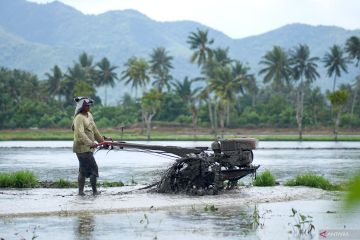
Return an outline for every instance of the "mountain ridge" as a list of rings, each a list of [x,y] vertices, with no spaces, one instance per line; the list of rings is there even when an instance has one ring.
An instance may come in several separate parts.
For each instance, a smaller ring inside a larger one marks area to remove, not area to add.
[[[360,36],[360,30],[349,30],[339,27],[319,25],[315,26],[298,23],[292,23],[265,33],[243,38],[232,39],[222,32],[196,22],[187,20],[177,21],[156,21],[135,10],[115,10],[96,15],[84,14],[72,7],[57,1],[45,4],[39,4],[22,0],[0,0],[0,61],[0,65],[11,68],[20,68],[38,74],[40,79],[44,78],[44,73],[49,71],[56,63],[65,71],[78,57],[82,51],[94,56],[94,61],[98,61],[105,56],[115,65],[119,66],[118,73],[122,71],[123,65],[130,56],[148,57],[154,47],[165,47],[174,58],[174,69],[173,74],[176,79],[182,80],[184,76],[195,77],[201,73],[195,64],[190,64],[189,60],[192,54],[186,41],[190,33],[200,29],[208,29],[210,38],[215,40],[214,47],[229,47],[230,56],[249,64],[253,73],[257,73],[260,69],[259,62],[262,56],[276,44],[287,50],[301,43],[309,45],[312,55],[322,58],[324,54],[332,44],[344,44],[346,39],[353,35]],[[323,64],[319,62],[321,78],[315,83],[324,90],[331,88],[331,81],[326,77]],[[355,73],[343,76],[338,82],[353,80]],[[121,92],[123,85],[119,84],[113,92]],[[261,76],[257,78],[260,83]]]

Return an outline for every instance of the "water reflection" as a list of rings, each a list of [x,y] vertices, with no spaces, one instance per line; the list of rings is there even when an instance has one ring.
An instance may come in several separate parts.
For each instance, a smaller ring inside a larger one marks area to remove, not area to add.
[[[182,240],[186,239],[197,240],[211,240],[222,239],[226,240],[241,239],[300,239],[293,233],[289,232],[296,221],[290,216],[294,207],[301,214],[313,216],[312,222],[317,229],[342,229],[345,225],[349,229],[358,229],[359,223],[359,210],[346,214],[338,209],[337,202],[325,200],[316,200],[312,201],[295,201],[257,204],[256,207],[252,204],[225,206],[217,205],[211,208],[212,205],[204,203],[193,207],[172,208],[167,210],[155,210],[137,211],[122,213],[85,215],[61,217],[57,216],[16,218],[6,221],[0,218],[0,238],[9,239],[21,239],[13,233],[21,234],[26,239],[31,239],[34,235],[41,239],[61,240],[66,239],[95,239],[99,240],[106,239],[161,239]],[[329,211],[335,212],[329,215]],[[254,224],[257,220],[259,224]],[[314,234],[318,233],[316,229]]]
[[[75,228],[76,226],[75,233],[76,239],[87,240],[93,239],[93,233],[95,229],[95,219],[93,215],[89,215],[85,214],[87,215],[79,215],[75,222]]]
[[[167,212],[167,218],[168,218],[175,223],[187,226],[187,231],[207,236],[212,239],[224,238],[229,239],[241,237],[246,237],[246,239],[259,239],[256,235],[256,229],[261,226],[258,220],[258,212],[255,212],[256,206],[235,206],[232,208],[219,208],[213,205],[208,205],[204,204],[204,206],[191,207],[191,209],[174,211]]]

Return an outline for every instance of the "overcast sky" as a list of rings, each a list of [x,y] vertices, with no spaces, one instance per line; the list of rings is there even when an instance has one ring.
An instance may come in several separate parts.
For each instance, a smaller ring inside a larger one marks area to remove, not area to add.
[[[314,25],[333,25],[342,27],[348,29],[360,29],[360,0],[60,0],[60,1],[77,9],[86,14],[97,14],[112,10],[136,9],[154,20],[161,21],[191,20],[196,21],[218,30],[234,38],[240,38],[260,34],[291,23],[304,23]],[[52,0],[29,0],[35,2],[44,3],[54,1]]]

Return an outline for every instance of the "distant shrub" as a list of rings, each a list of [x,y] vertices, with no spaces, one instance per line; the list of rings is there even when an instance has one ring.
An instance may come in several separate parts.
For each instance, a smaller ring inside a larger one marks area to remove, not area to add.
[[[55,126],[54,120],[54,116],[51,116],[47,114],[44,114],[39,120],[38,125],[40,128],[44,128],[49,127],[51,128]]]
[[[257,112],[248,108],[242,113],[242,114],[238,121],[238,124],[245,125],[251,124],[255,124],[255,125],[259,123],[260,119],[260,118]]]
[[[192,123],[192,117],[188,115],[179,115],[175,120],[175,122],[181,123],[185,123],[189,124]]]
[[[275,186],[276,184],[275,178],[271,173],[269,170],[267,170],[258,175],[257,176],[253,183],[254,186]]]
[[[360,118],[355,114],[351,115],[350,113],[344,113],[340,118],[340,126],[345,127],[349,127],[360,126]]]
[[[38,183],[37,178],[34,173],[27,171],[16,171],[18,172],[8,173],[0,173],[0,187],[3,188],[31,188],[36,187]]]
[[[106,128],[111,127],[113,126],[112,122],[108,119],[103,117],[104,118],[99,119],[97,122],[97,126],[100,128]]]
[[[327,179],[322,176],[317,175],[312,173],[307,173],[299,175],[298,175],[294,178],[289,180],[284,184],[287,186],[305,186],[327,190],[339,190],[339,186],[334,185],[330,183]]]
[[[68,117],[64,117],[60,119],[57,124],[57,127],[68,128],[70,128],[72,123],[72,120]]]

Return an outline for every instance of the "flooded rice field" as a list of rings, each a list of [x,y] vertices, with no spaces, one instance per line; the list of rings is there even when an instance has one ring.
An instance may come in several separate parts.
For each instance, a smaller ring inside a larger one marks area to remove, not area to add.
[[[161,156],[129,151],[99,151],[95,156],[99,165],[100,175],[99,181],[121,181],[132,186],[117,188],[103,188],[100,196],[92,197],[88,187],[85,198],[76,195],[76,189],[28,189],[22,190],[0,189],[0,239],[104,239],[260,239],[289,239],[298,238],[294,231],[295,219],[290,217],[293,207],[302,214],[311,216],[315,230],[312,235],[307,235],[300,237],[306,239],[318,239],[320,229],[330,230],[359,229],[360,219],[360,210],[356,209],[346,213],[341,207],[341,194],[303,187],[243,187],[214,196],[197,196],[158,194],[136,189],[157,181],[161,172],[173,163],[173,159],[165,158]],[[260,164],[260,172],[268,168],[280,183],[295,176],[300,173],[311,172],[325,176],[332,182],[341,182],[347,180],[360,166],[360,143],[356,142],[259,142],[258,149],[254,151],[254,164]],[[56,180],[60,178],[75,181],[77,177],[78,162],[71,150],[72,141],[52,141],[46,142],[36,141],[14,142],[0,142],[0,172],[10,172],[22,170],[31,170],[42,180]],[[211,142],[151,142],[151,144],[184,146],[182,147],[210,146]],[[251,182],[248,176],[243,182]]]
[[[281,182],[293,177],[299,173],[310,171],[324,176],[333,182],[343,181],[351,176],[354,171],[360,168],[360,142],[259,142],[258,149],[254,151],[254,165],[261,165],[259,172],[269,169],[277,178]],[[78,160],[71,150],[72,142],[68,141],[50,141],[46,142],[36,141],[13,142],[0,142],[0,172],[6,172],[22,170],[31,170],[38,176],[40,180],[56,180],[60,178],[76,181],[77,177]],[[144,153],[125,151],[109,151],[103,150],[96,153],[95,157],[99,166],[100,172],[100,181],[122,181],[126,183],[133,181],[144,184],[148,184],[154,181],[159,177],[159,173],[168,168],[175,160],[158,155],[153,155]],[[184,147],[190,147],[201,146],[210,147],[211,142],[193,142],[177,141],[175,142],[151,142],[151,144],[166,145],[174,145]]]
[[[329,213],[329,210],[334,210],[333,202],[319,200],[311,201],[298,201],[257,204],[257,209],[262,215],[260,219],[260,226],[254,227],[253,222],[254,204],[229,207],[221,207],[216,211],[205,211],[203,206],[198,206],[160,210],[154,210],[132,211],[116,213],[85,213],[74,215],[64,215],[29,217],[5,218],[0,225],[0,231],[4,239],[20,239],[20,235],[29,240],[38,235],[38,239],[118,239],[201,239],[298,239],[298,236],[292,233],[292,225],[297,223],[289,216],[292,207],[313,217],[313,223],[316,228],[312,236],[307,236],[302,239],[318,239],[320,229],[357,229],[359,221],[355,217],[360,213],[344,214]]]

